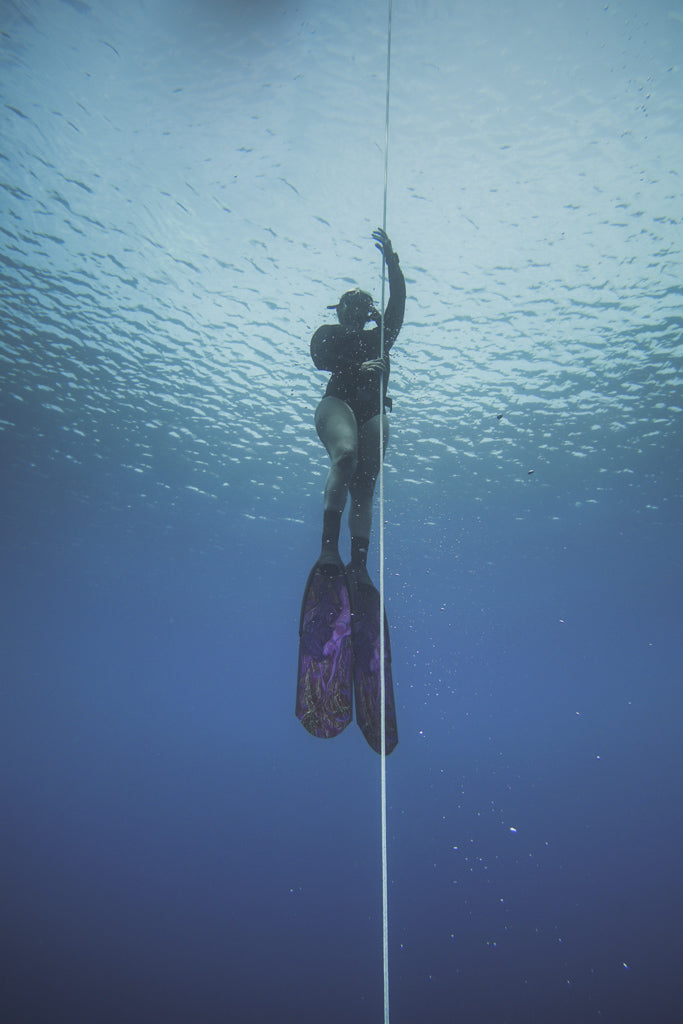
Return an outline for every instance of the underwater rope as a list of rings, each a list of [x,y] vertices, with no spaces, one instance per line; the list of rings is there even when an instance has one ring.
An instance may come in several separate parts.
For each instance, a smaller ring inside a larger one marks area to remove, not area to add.
[[[380,665],[381,791],[381,848],[382,870],[382,911],[384,1024],[389,1024],[389,974],[388,951],[388,894],[387,839],[386,772],[386,689],[385,666],[384,571],[384,473],[383,469],[384,441],[383,421],[384,411],[384,383],[382,374],[380,381],[379,438],[379,512],[380,516],[379,531],[379,569]],[[387,229],[387,203],[390,91],[392,11],[392,0],[388,1],[388,13],[384,161],[383,231]],[[385,262],[383,257],[382,264],[381,324],[380,339],[380,356],[384,358]]]

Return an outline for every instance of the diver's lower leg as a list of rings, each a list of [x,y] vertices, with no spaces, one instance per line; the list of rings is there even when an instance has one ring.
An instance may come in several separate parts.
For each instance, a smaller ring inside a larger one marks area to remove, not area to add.
[[[351,453],[346,453],[340,457],[334,459],[330,468],[325,487],[322,544],[320,560],[332,564],[340,564],[340,558],[338,548],[342,514],[347,500],[349,488],[349,482],[355,468],[355,455]]]
[[[364,481],[356,478],[352,481],[350,492],[351,498],[348,521],[351,537],[364,538],[369,538],[371,533],[372,519],[372,508],[375,480]]]
[[[322,546],[319,561],[324,564],[340,564],[341,561],[338,549],[342,510],[332,509],[325,509],[323,517]]]
[[[367,569],[367,559],[369,544],[369,538],[361,536],[351,536],[351,560],[347,568],[347,572],[352,583],[357,587],[373,586],[372,582]]]
[[[351,565],[361,568],[366,568],[367,564],[367,558],[369,546],[369,537],[351,536]]]

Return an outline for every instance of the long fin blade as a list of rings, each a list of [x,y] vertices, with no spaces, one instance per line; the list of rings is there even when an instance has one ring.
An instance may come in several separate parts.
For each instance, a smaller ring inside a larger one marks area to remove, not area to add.
[[[308,731],[316,737],[329,738],[340,734],[352,719],[353,649],[351,631],[351,613],[348,586],[343,570],[331,575],[316,564],[310,573],[304,594],[301,613],[296,706],[296,715]]]
[[[357,723],[367,742],[375,752],[381,753],[381,688],[380,669],[381,662],[379,616],[379,593],[373,585],[352,586],[352,628],[354,655],[354,690]],[[390,753],[397,746],[398,736],[391,664],[391,654],[387,619],[385,613],[385,734],[386,754]]]

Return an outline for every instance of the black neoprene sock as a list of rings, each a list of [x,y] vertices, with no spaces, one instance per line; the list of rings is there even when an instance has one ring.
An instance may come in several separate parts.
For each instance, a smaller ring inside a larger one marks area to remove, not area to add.
[[[359,567],[366,568],[369,543],[369,538],[359,537],[351,537],[351,564],[355,567]]]
[[[322,542],[322,554],[338,554],[338,548],[340,529],[342,514],[342,510],[324,510]]]

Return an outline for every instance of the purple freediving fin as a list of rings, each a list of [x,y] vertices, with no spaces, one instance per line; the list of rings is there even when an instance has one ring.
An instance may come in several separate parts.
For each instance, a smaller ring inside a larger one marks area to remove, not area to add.
[[[296,715],[308,731],[316,737],[329,738],[340,734],[352,719],[352,704],[353,653],[351,631],[351,615],[348,585],[341,561],[339,566],[315,564],[309,575],[303,597],[300,620]]]
[[[380,595],[367,576],[364,581],[354,581],[350,567],[347,567],[351,596],[352,616],[353,660],[356,721],[370,747],[377,753],[381,753]],[[391,666],[391,654],[387,619],[385,612],[384,620],[385,658],[385,746],[387,755],[394,749],[398,741],[397,725]]]

